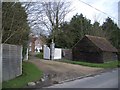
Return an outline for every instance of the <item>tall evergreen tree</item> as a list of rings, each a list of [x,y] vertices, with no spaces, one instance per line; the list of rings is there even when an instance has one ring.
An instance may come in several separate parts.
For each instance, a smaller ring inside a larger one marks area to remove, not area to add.
[[[118,60],[120,60],[120,29],[117,25],[117,24],[114,23],[112,19],[111,21],[111,18],[108,17],[104,23],[103,22],[102,28],[107,34],[110,38],[109,39],[114,46],[118,49]]]
[[[82,14],[79,15],[77,14],[74,16],[73,17],[69,23],[66,22],[61,24],[60,29],[60,31],[58,35],[57,36],[56,41],[55,41],[57,46],[60,46],[64,48],[64,47],[69,48],[71,48],[74,44],[78,42],[78,40],[84,36],[85,34],[89,34],[91,30],[92,24],[91,26],[91,21],[84,17],[83,16]]]
[[[69,24],[70,23],[65,22],[61,24],[60,31],[59,30],[58,34],[56,38],[56,42],[55,40],[56,44],[57,47],[67,48],[71,48],[73,46],[74,42],[73,42],[75,38],[74,35],[75,34],[71,32],[72,28]]]
[[[75,39],[74,38],[74,43],[79,42],[77,41],[85,35],[85,34],[89,34],[91,30],[91,21],[88,19],[84,17],[83,16],[82,14],[78,15],[77,13],[75,16],[74,15],[70,22],[70,26],[72,27],[71,32],[74,33]]]
[[[104,23],[103,22],[102,28],[106,33],[108,37],[109,35],[109,39],[114,46],[118,48],[120,48],[120,30],[117,25],[117,24],[114,23],[112,19],[111,21],[111,18],[108,17]]]
[[[101,27],[99,22],[95,21],[92,25],[92,29],[91,30],[90,35],[96,36],[103,37],[108,39],[109,38],[106,34],[102,29],[102,27]]]

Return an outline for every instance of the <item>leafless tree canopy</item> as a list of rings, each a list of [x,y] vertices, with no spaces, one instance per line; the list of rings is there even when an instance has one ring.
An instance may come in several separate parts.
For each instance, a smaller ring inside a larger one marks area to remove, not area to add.
[[[58,2],[53,1],[51,2],[36,2],[29,4],[30,6],[27,10],[29,23],[31,27],[33,30],[38,32],[39,33],[43,33],[44,31],[48,33],[48,34],[52,33],[50,34],[56,34],[54,33],[58,30],[60,29],[58,29],[60,24],[63,22],[64,22],[66,15],[71,11],[70,6],[70,2],[56,1]]]

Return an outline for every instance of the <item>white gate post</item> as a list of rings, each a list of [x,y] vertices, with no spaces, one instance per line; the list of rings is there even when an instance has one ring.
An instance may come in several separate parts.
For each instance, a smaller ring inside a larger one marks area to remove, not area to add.
[[[120,0],[118,3],[118,26],[120,29]]]
[[[50,46],[50,59],[53,60],[54,58],[55,45],[55,44],[52,39],[52,42]]]
[[[2,43],[0,43],[0,90],[2,89]]]
[[[28,60],[28,49],[27,47],[26,54],[24,60]]]

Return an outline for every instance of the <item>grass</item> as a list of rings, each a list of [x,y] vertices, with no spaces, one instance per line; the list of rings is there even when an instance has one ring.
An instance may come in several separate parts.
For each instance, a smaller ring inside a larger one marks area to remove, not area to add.
[[[78,61],[64,60],[62,60],[62,62],[74,64],[86,66],[92,67],[105,68],[117,68],[119,66],[120,68],[120,61],[119,61],[115,60],[117,61],[112,61],[104,63],[98,63],[100,64],[96,63],[91,63]]]
[[[35,56],[41,59],[43,59],[43,53],[41,52],[35,55]]]
[[[3,82],[3,86],[1,87],[6,88],[21,88],[25,86],[25,84],[26,86],[28,82],[39,80],[42,76],[43,75],[42,71],[41,71],[33,64],[29,62],[23,62],[23,74],[20,76],[14,79],[7,81]]]

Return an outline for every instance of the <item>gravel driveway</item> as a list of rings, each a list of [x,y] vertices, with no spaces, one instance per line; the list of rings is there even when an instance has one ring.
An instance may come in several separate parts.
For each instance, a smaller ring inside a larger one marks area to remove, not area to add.
[[[52,81],[55,81],[60,82],[65,80],[79,77],[85,75],[89,74],[93,74],[102,70],[104,69],[98,68],[89,67],[78,65],[71,64],[55,61],[48,60],[36,59],[32,59],[34,60],[28,60],[33,63],[37,66],[37,67],[43,71],[45,75],[51,75],[52,79],[51,77]]]

